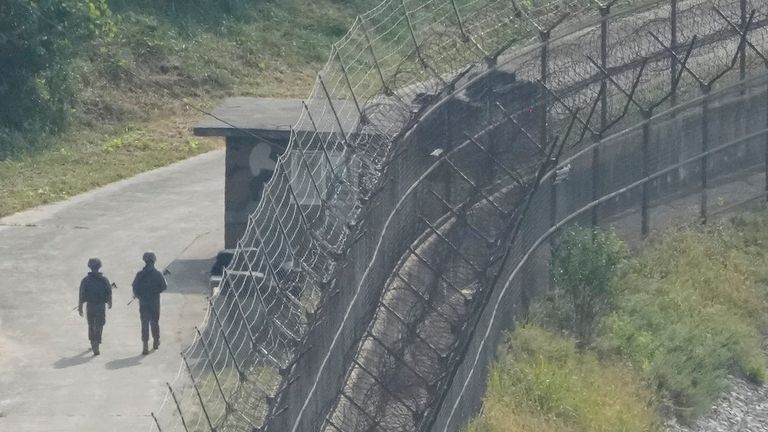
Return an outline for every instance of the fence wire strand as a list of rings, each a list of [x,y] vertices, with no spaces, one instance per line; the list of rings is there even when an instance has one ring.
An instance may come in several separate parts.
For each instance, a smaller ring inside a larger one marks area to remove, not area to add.
[[[651,208],[671,193],[701,191],[699,218],[707,219],[709,181],[766,160],[768,106],[765,102],[768,43],[768,6],[759,0],[620,1],[597,6],[595,1],[570,0],[515,2],[496,0],[388,0],[361,16],[333,47],[258,204],[251,212],[244,234],[190,346],[182,354],[181,368],[160,408],[152,415],[151,431],[444,431],[460,429],[479,408],[487,368],[498,340],[544,277],[545,241],[568,222],[614,224],[617,216],[640,206],[642,236],[654,227]]]

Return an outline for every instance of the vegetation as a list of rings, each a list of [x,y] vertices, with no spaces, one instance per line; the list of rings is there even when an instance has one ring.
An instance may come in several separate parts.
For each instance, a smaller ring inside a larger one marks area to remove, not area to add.
[[[566,330],[572,329],[581,347],[592,343],[600,319],[614,307],[618,294],[616,281],[619,265],[625,260],[627,253],[626,245],[618,239],[614,233],[605,231],[571,228],[562,235],[558,246],[554,251],[552,261],[552,279],[555,285],[554,296],[554,306],[557,312],[555,316],[561,329]]]
[[[330,44],[345,34],[356,15],[378,4],[378,0],[252,0],[10,0],[0,3],[0,137],[0,216],[39,204],[54,201],[127,176],[216,148],[216,141],[191,139],[187,130],[202,116],[179,99],[209,110],[224,95],[278,96],[305,96],[318,68],[327,58]]]
[[[552,258],[555,289],[532,306],[533,325],[516,330],[500,349],[499,357],[490,374],[483,413],[469,428],[474,432],[529,430],[588,431],[617,430],[656,430],[659,413],[670,412],[687,422],[705,413],[725,388],[727,375],[736,375],[760,384],[766,379],[766,356],[762,348],[768,326],[768,253],[767,210],[738,217],[725,224],[702,228],[686,228],[667,233],[632,257],[625,256],[625,247],[612,234],[576,229],[566,232]],[[598,308],[585,307],[599,312],[582,314],[595,330],[593,344],[584,344],[575,310],[596,303],[584,299],[606,294],[611,300],[600,300]],[[591,422],[590,418],[612,421],[615,412],[627,413],[626,424]],[[594,276],[595,286],[584,284]]]
[[[660,392],[682,419],[689,419],[706,412],[725,386],[725,377],[729,374],[736,374],[761,384],[765,378],[765,355],[762,350],[763,334],[766,327],[766,312],[765,269],[768,244],[764,229],[768,214],[740,217],[735,223],[702,230],[684,230],[664,237],[632,262],[632,270],[621,282],[624,294],[616,311],[604,322],[602,341],[604,350],[630,360]]]
[[[643,383],[638,374],[630,367],[600,361],[594,353],[577,350],[575,341],[535,326],[529,326],[517,330],[501,348],[498,360],[490,373],[482,417],[475,418],[467,432],[574,432],[579,431],[612,432],[651,432],[659,429],[659,418],[652,404],[653,394]]]

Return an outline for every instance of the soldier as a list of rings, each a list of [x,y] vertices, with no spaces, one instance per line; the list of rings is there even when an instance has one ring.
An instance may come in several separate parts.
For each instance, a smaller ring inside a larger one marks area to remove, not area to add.
[[[88,274],[81,282],[79,290],[79,298],[78,311],[80,316],[83,317],[83,304],[87,303],[86,315],[88,324],[88,335],[94,355],[100,355],[99,346],[102,341],[102,331],[105,324],[105,303],[111,310],[112,304],[112,291],[110,281],[98,271],[102,265],[101,261],[97,258],[91,258],[88,262],[88,266],[91,270]]]
[[[149,352],[148,347],[149,334],[150,328],[153,338],[153,349],[157,349],[160,345],[159,328],[160,304],[160,293],[164,291],[167,287],[165,279],[161,273],[154,266],[156,259],[155,253],[150,252],[145,252],[142,258],[145,263],[145,267],[137,273],[132,285],[134,297],[139,299],[139,306],[141,326],[141,336],[143,345],[142,354],[146,356]]]

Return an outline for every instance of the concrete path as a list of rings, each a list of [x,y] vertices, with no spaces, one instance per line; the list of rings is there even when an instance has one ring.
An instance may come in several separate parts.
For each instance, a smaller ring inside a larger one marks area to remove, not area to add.
[[[150,425],[149,413],[159,407],[165,395],[165,381],[172,381],[179,371],[181,349],[192,340],[194,328],[202,318],[206,307],[207,275],[213,255],[223,246],[223,218],[224,152],[216,151],[86,193],[65,202],[32,210],[0,220],[0,432],[71,432],[146,431]],[[141,254],[146,250],[156,251],[159,268],[168,268],[169,289],[162,298],[161,333],[162,345],[157,352],[142,357],[137,303],[125,306],[132,296],[130,287],[134,274],[142,267]],[[86,261],[91,256],[99,256],[104,263],[103,273],[119,286],[114,292],[114,307],[108,311],[101,356],[95,357],[90,353],[86,322],[73,309],[77,304],[79,280],[87,273]]]

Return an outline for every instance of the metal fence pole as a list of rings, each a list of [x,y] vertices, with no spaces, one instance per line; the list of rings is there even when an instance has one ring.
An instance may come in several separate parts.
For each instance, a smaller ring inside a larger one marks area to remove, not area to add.
[[[702,120],[701,124],[702,130],[702,135],[701,152],[706,155],[701,160],[700,164],[701,176],[701,184],[700,221],[703,225],[707,223],[708,213],[708,190],[708,157],[706,153],[709,147],[709,130],[708,126],[709,114],[709,99],[711,88],[707,85],[704,89],[705,95],[702,104]]]
[[[650,163],[650,124],[652,112],[650,111],[643,112],[644,122],[642,129],[642,178],[647,178],[650,173],[649,167]],[[649,182],[645,181],[642,185],[641,216],[641,230],[642,238],[646,238],[649,233]]]
[[[166,383],[167,386],[174,402],[176,408],[179,415],[180,420],[182,424],[183,428],[185,432],[189,432],[181,407],[170,383]]]
[[[609,6],[601,6],[599,10],[601,17],[601,22],[600,63],[603,70],[607,70],[608,64],[608,39],[610,8]],[[600,127],[597,139],[601,141],[608,124],[607,80],[604,75],[600,84]],[[592,156],[592,199],[595,200],[599,198],[601,181],[600,170],[600,144],[593,147]],[[596,206],[591,209],[591,223],[593,227],[599,225],[599,208]]]
[[[678,40],[677,39],[677,26],[678,4],[678,0],[671,0],[670,5],[670,48],[676,52]],[[672,106],[677,106],[677,84],[678,64],[678,60],[676,56],[672,55],[670,59],[670,68],[671,90],[672,94],[670,100]]]
[[[541,42],[540,63],[540,79],[542,86],[547,86],[549,46],[550,34],[548,31],[541,31],[539,34]],[[546,96],[544,96],[544,92],[542,92],[541,101],[541,111],[539,119],[540,132],[539,142],[547,143],[548,126],[547,121],[547,109]]]
[[[748,23],[747,4],[747,0],[740,0],[740,22],[741,30],[746,34],[748,30],[746,27]],[[744,80],[746,77],[746,51],[747,47],[745,43],[740,46],[740,55],[739,62],[740,80]],[[745,94],[743,89],[741,94]]]

